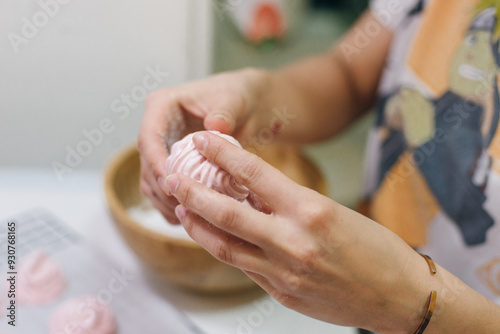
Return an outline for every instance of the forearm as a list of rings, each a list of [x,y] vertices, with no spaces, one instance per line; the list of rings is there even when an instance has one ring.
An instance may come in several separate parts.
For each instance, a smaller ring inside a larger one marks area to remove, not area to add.
[[[375,99],[378,85],[388,51],[392,36],[390,32],[380,26],[380,33],[371,38],[369,42],[352,57],[344,53],[345,47],[356,45],[356,30],[363,29],[369,24],[378,23],[368,11],[340,41],[337,46],[327,53],[303,60],[285,67],[277,71],[266,74],[266,89],[258,110],[261,127],[273,126],[271,120],[277,110],[290,116],[279,126],[277,138],[282,141],[298,143],[305,143],[320,140],[339,133],[370,108]]]
[[[306,143],[324,139],[337,134],[347,127],[367,110],[373,101],[373,96],[360,96],[349,77],[347,67],[341,62],[341,58],[334,53],[330,53],[306,59],[298,63],[271,74],[273,82],[273,87],[278,87],[272,96],[274,107],[267,112],[277,109],[285,108],[290,117],[289,123],[283,124],[281,133],[277,138],[284,142],[301,143]]]

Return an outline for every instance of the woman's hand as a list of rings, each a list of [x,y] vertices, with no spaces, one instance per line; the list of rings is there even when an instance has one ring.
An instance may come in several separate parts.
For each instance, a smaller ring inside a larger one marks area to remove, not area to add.
[[[141,127],[138,142],[138,148],[141,155],[141,190],[170,223],[179,223],[173,211],[178,202],[174,197],[166,195],[161,189],[160,183],[164,182],[166,175],[166,160],[168,156],[168,147],[188,133],[205,129],[235,135],[239,140],[252,136],[258,122],[255,111],[257,107],[257,101],[263,101],[260,97],[260,91],[265,88],[264,76],[262,71],[248,69],[236,72],[220,74],[201,81],[190,83],[180,87],[157,90],[148,96],[146,103],[146,111]]]
[[[174,195],[181,204],[174,211],[191,237],[217,258],[242,270],[281,303],[300,312],[322,320],[342,325],[358,326],[384,333],[409,333],[416,330],[425,313],[426,299],[430,291],[423,278],[430,276],[426,262],[396,235],[370,220],[309,189],[298,185],[257,157],[206,131],[195,136],[193,141],[201,154],[233,175],[237,181],[246,186],[257,196],[266,202],[272,210],[272,214],[265,214],[210,189],[182,174],[175,174],[167,178],[164,190]]]

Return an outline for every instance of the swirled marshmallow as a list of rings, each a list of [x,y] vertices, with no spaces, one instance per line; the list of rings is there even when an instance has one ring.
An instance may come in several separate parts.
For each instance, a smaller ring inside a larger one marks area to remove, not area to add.
[[[241,201],[245,200],[249,194],[249,190],[244,186],[238,183],[231,175],[221,168],[209,161],[197,151],[193,142],[193,136],[197,133],[192,133],[172,145],[170,154],[166,161],[166,170],[168,175],[175,173],[182,173],[221,193]],[[233,144],[241,148],[241,146],[237,140],[228,135],[222,134],[216,131],[209,131],[227,140]]]
[[[38,250],[29,254],[20,261],[18,268],[18,289],[17,298],[20,303],[27,305],[37,305],[49,302],[55,299],[64,291],[65,285],[65,280],[61,268],[56,262],[52,260],[46,252],[42,250]]]
[[[81,296],[67,301],[55,310],[51,317],[49,325],[49,334],[59,334],[66,333],[70,329],[72,333],[87,334],[116,334],[116,323],[113,314],[107,305],[105,305],[98,301],[96,297],[92,296]]]

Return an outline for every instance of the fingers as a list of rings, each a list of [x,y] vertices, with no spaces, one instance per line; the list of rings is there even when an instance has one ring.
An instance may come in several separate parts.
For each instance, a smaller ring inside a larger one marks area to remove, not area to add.
[[[255,210],[225,195],[223,195],[182,174],[175,174],[168,177],[166,182],[169,189],[179,202],[192,211],[222,230],[228,233],[258,246],[266,246],[271,242],[270,237],[278,232],[276,224],[270,224],[270,216]]]
[[[224,139],[208,132],[196,134],[193,138],[196,147],[203,156],[229,173],[240,183],[247,187],[269,205],[276,212],[282,211],[287,212],[300,205],[298,197],[293,195],[301,188],[275,168],[265,162],[257,156],[235,146]]]
[[[174,197],[164,193],[161,186],[166,177],[166,160],[168,156],[168,140],[173,141],[180,136],[185,127],[184,117],[181,111],[176,97],[171,91],[163,89],[156,91],[149,95],[146,101],[146,112],[141,127],[138,143],[138,148],[141,155],[141,189],[144,195],[148,197],[154,205],[170,223],[179,223],[174,211],[176,205],[178,205],[178,201]]]
[[[235,237],[221,230],[208,222],[182,205],[179,205],[176,209],[176,213],[181,221],[188,234],[198,243],[212,255],[221,261],[244,270],[255,270],[260,272],[266,268],[264,254],[260,248],[252,244]]]
[[[272,209],[269,205],[269,204],[264,201],[252,192],[250,192],[247,198],[248,203],[255,209],[261,212],[266,214],[270,214],[272,213]]]
[[[215,130],[222,133],[231,134],[234,130],[236,126],[236,120],[241,112],[240,107],[236,103],[232,102],[230,98],[226,97],[218,99],[217,101],[207,105],[200,105],[199,99],[195,96],[186,93],[182,95],[181,102],[182,107],[186,110],[190,110],[195,115],[203,119],[203,127],[208,130]]]
[[[159,211],[168,223],[176,225],[180,224],[180,223],[174,211],[175,209],[175,205],[176,204],[172,205],[173,209],[165,209],[162,202],[157,199],[153,197],[149,199],[151,200],[151,202],[155,208]]]
[[[244,98],[234,95],[229,95],[221,100],[209,110],[209,112],[205,118],[204,123],[204,127],[208,130],[215,130],[227,134],[232,134],[237,127],[245,120],[244,114],[246,114],[247,105],[245,106]]]
[[[244,269],[245,274],[255,282],[265,291],[277,301],[286,307],[293,308],[300,304],[300,300],[296,297],[289,293],[283,292],[272,283],[269,279],[262,275],[258,273],[249,271]]]
[[[142,123],[138,141],[138,149],[141,155],[141,189],[144,195],[148,197],[156,208],[160,211],[167,220],[173,223],[178,222],[173,211],[175,207],[176,203],[163,192],[158,182],[162,182],[166,176],[166,168],[165,164],[168,154],[166,144],[166,139],[169,102],[163,96],[164,92],[160,90],[161,94],[154,92],[148,98],[146,104],[146,112]]]
[[[153,205],[165,218],[169,222],[173,224],[178,224],[179,222],[174,212],[175,207],[179,204],[176,198],[172,196],[168,196],[161,188],[159,182],[164,183],[164,180],[155,180],[153,174],[148,165],[141,157],[141,180],[140,187],[142,192],[144,196],[148,197],[151,201]]]
[[[147,99],[145,115],[142,122],[138,142],[138,148],[144,163],[148,165],[153,174],[152,176],[154,180],[166,177],[165,162],[168,155],[167,146],[167,134],[169,123],[174,117],[169,114],[173,113],[175,114],[179,113],[177,104],[167,97],[163,96],[165,93],[160,91],[150,94]],[[149,184],[154,188],[153,184]]]
[[[196,96],[183,93],[181,101],[182,107],[188,110],[192,110],[199,117],[203,117],[203,127],[208,130],[215,130],[227,134],[232,134],[234,131],[245,119],[246,110],[247,106],[245,105],[244,98],[235,94],[226,94],[222,96],[217,96],[217,99],[211,99],[211,103],[203,105],[200,105],[199,101],[203,99]]]
[[[141,188],[146,196],[150,198],[152,202],[159,211],[172,222],[177,222],[173,210],[178,203],[176,199],[163,192],[163,184],[166,177],[166,162],[169,147],[187,133],[201,130],[204,126],[208,129],[217,130],[224,133],[232,133],[237,125],[237,119],[239,123],[244,121],[242,115],[246,112],[244,98],[239,94],[219,94],[231,90],[235,86],[227,84],[227,79],[198,82],[174,89],[160,89],[150,94],[146,101],[146,110],[141,127],[138,142],[138,149],[141,155]]]
[[[244,273],[257,284],[265,291],[271,296],[275,294],[276,290],[272,285],[267,278],[258,273],[248,270],[243,270]]]

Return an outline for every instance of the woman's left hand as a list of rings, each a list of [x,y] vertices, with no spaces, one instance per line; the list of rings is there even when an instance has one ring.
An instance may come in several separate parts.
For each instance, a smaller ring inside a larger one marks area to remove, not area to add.
[[[426,262],[402,240],[384,227],[316,192],[297,184],[256,156],[211,133],[203,132],[194,137],[195,145],[202,155],[234,176],[237,181],[249,188],[251,192],[268,204],[272,212],[268,214],[261,212],[214,191],[182,174],[174,174],[167,178],[164,191],[173,194],[181,204],[175,210],[177,216],[191,237],[218,259],[243,270],[246,274],[283,305],[318,319],[341,325],[360,327],[383,333],[410,333],[416,329],[425,313],[426,299],[430,290],[425,277],[428,270]]]

